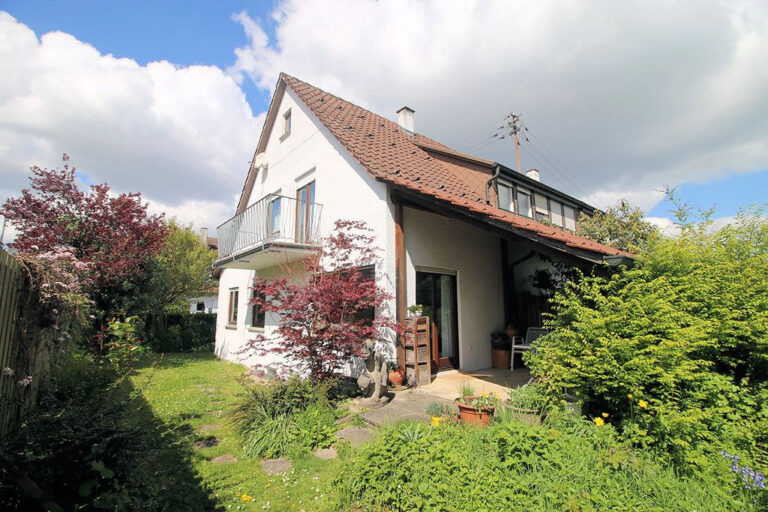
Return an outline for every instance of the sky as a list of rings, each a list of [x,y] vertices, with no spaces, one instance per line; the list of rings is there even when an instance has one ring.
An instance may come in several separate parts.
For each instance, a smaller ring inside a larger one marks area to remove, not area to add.
[[[458,149],[515,167],[515,147],[500,129],[508,112],[520,113],[523,124],[522,168],[538,168],[544,182],[604,209],[624,197],[664,225],[670,216],[661,189],[676,185],[680,197],[702,207],[716,206],[716,217],[728,219],[742,207],[768,200],[768,3],[757,1],[582,2],[348,0],[194,1],[0,1],[0,202],[26,187],[30,166],[59,167],[62,152],[69,154],[84,184],[107,182],[118,192],[140,191],[155,211],[163,211],[195,226],[214,228],[233,214],[280,70],[392,119],[403,104],[415,108],[415,130]]]

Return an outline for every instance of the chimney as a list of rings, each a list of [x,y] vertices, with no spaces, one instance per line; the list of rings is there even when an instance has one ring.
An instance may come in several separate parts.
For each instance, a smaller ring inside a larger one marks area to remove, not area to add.
[[[540,174],[538,170],[536,169],[530,169],[525,173],[527,177],[536,181],[540,181]]]
[[[200,229],[200,237],[203,244],[203,245],[207,246],[208,244],[208,227],[204,227]]]
[[[415,111],[407,106],[405,106],[397,111],[398,117],[398,123],[402,129],[411,135],[414,133],[414,115]]]

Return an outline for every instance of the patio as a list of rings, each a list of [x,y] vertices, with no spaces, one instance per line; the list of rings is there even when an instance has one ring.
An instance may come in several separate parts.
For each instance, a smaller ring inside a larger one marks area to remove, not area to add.
[[[495,392],[504,400],[509,391],[525,384],[530,380],[530,374],[527,369],[523,368],[512,371],[496,369],[486,369],[473,372],[467,372],[452,370],[438,373],[430,384],[394,392],[394,397],[388,405],[379,408],[366,411],[360,415],[367,422],[376,426],[382,426],[396,422],[406,420],[428,422],[429,418],[425,412],[428,404],[435,401],[455,408],[454,401],[459,395],[459,387],[466,383],[472,386],[475,392]]]

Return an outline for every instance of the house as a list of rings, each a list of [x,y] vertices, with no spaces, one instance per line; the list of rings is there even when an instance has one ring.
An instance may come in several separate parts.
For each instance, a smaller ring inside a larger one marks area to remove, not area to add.
[[[213,286],[202,295],[188,298],[189,308],[189,313],[193,314],[198,313],[217,313],[218,309],[218,286]],[[218,242],[216,238],[208,236],[208,228],[204,227],[200,229],[200,239],[201,243],[211,249],[218,250]]]
[[[218,318],[215,350],[219,357],[251,364],[269,365],[270,358],[245,357],[241,349],[259,333],[270,334],[279,319],[248,305],[253,277],[279,277],[292,268],[339,219],[363,220],[374,230],[383,261],[375,268],[375,279],[395,297],[386,308],[399,320],[405,320],[407,306],[420,303],[432,323],[433,367],[472,370],[491,366],[490,334],[512,323],[520,329],[540,325],[546,287],[541,276],[552,276],[559,267],[589,269],[600,263],[617,264],[632,255],[573,234],[581,213],[592,214],[594,208],[541,182],[537,170],[522,174],[496,162],[461,153],[414,131],[414,111],[407,106],[399,110],[396,123],[286,74],[280,75],[234,216],[218,227],[219,255],[214,267],[220,272],[219,299],[223,311]],[[402,361],[404,350],[392,341],[392,355]]]

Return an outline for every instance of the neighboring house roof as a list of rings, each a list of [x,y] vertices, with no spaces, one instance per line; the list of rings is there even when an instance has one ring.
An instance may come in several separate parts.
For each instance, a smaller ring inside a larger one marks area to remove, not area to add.
[[[479,214],[495,225],[512,231],[529,233],[550,241],[561,242],[566,246],[608,256],[617,255],[634,256],[628,253],[574,234],[566,230],[544,224],[486,203],[485,186],[496,163],[488,160],[464,154],[420,134],[408,134],[396,123],[286,74],[281,73],[256,152],[263,151],[276,115],[277,104],[287,85],[331,133],[374,178],[400,188],[406,189],[474,214]],[[256,170],[252,167],[249,172],[238,207],[238,214],[245,209],[255,178]]]
[[[218,242],[217,238],[213,237],[206,237],[208,247],[214,249],[218,249]]]

